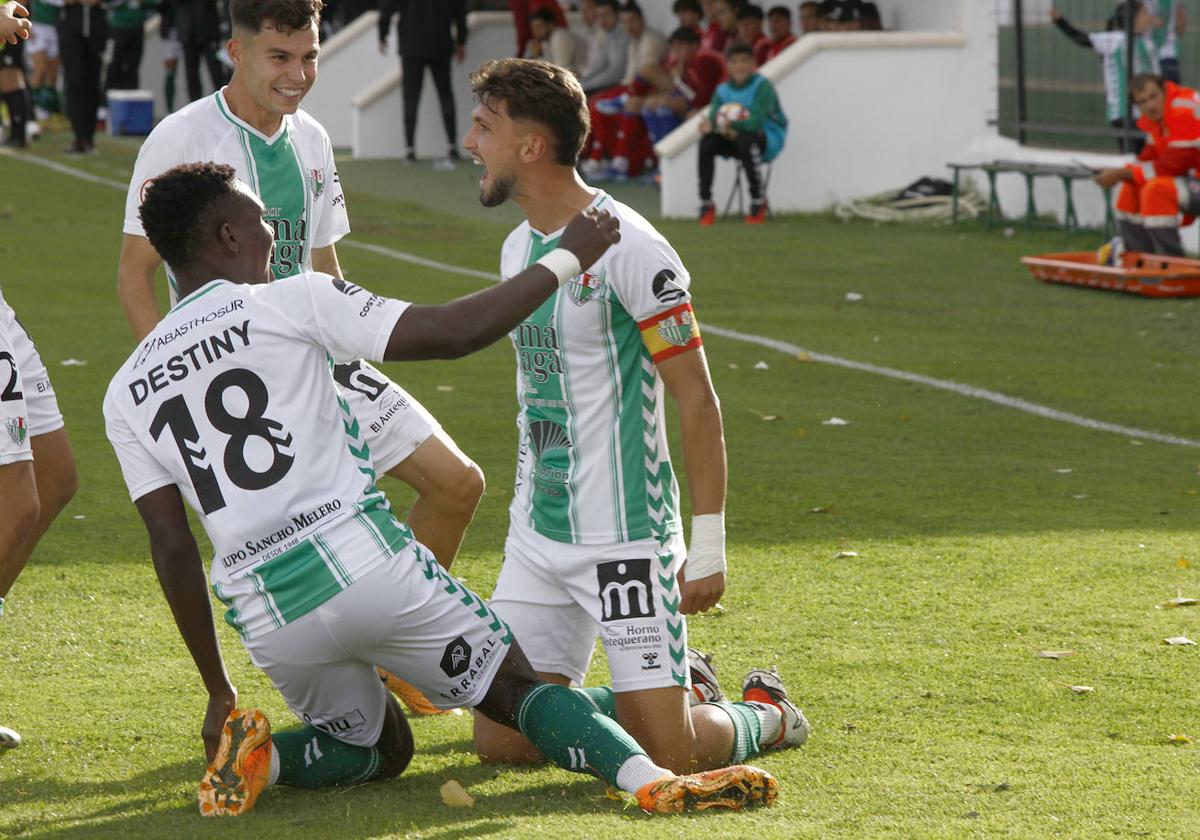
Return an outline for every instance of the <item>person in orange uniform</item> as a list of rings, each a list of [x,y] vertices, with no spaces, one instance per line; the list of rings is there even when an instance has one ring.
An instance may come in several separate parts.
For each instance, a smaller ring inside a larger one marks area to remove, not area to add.
[[[1115,206],[1119,232],[1126,250],[1174,256],[1183,256],[1179,227],[1192,222],[1200,212],[1200,182],[1193,173],[1200,168],[1200,93],[1150,74],[1134,76],[1130,84],[1130,94],[1141,114],[1137,124],[1146,134],[1147,142],[1136,161],[1123,167],[1104,169],[1095,176],[1095,182],[1106,189],[1121,184]]]

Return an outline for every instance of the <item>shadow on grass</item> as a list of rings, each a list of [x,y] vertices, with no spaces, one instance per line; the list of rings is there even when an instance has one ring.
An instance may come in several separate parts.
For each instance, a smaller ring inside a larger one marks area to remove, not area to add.
[[[604,800],[603,785],[594,779],[562,774],[553,781],[497,793],[477,794],[474,808],[445,808],[438,791],[448,771],[444,768],[346,788],[315,790],[275,787],[263,795],[253,812],[238,819],[235,828],[256,838],[292,838],[298,833],[314,836],[377,836],[419,830],[423,836],[440,840],[511,835],[518,817],[535,814],[588,815],[607,809],[620,815],[622,805]],[[187,786],[197,778],[197,761],[184,761],[151,770],[127,779],[98,782],[64,782],[52,779],[28,779],[20,790],[4,790],[5,806],[39,803],[49,813],[18,820],[0,828],[1,836],[63,840],[91,840],[95,838],[183,838],[228,836],[234,825],[223,819],[202,819],[193,798],[167,792]],[[475,765],[452,767],[453,776],[468,787],[485,784],[500,776],[538,771]],[[106,800],[102,807],[54,806],[91,799]]]

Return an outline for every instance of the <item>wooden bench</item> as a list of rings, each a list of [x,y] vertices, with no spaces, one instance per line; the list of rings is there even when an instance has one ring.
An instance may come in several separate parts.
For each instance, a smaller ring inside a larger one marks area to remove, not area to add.
[[[981,170],[987,174],[989,188],[985,221],[986,229],[990,230],[996,219],[1002,219],[996,187],[996,177],[1002,173],[1014,173],[1024,176],[1027,190],[1025,225],[1028,230],[1038,226],[1034,187],[1034,180],[1039,177],[1058,177],[1062,181],[1065,197],[1063,228],[1069,232],[1080,229],[1073,196],[1073,183],[1078,180],[1091,180],[1097,172],[1082,165],[1049,164],[1021,161],[997,161],[970,164],[952,163],[946,165],[953,170],[952,221],[956,223],[958,219],[958,196],[961,171],[967,170]],[[1110,188],[1104,188],[1105,214],[1104,228],[1105,236],[1111,236],[1115,229]]]

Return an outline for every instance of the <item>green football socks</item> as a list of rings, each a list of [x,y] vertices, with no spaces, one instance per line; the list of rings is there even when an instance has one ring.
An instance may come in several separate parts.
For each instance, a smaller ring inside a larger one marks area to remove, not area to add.
[[[563,769],[573,772],[594,774],[612,786],[627,789],[635,786],[627,781],[632,767],[637,765],[650,780],[670,773],[653,765],[634,739],[613,720],[598,711],[590,700],[581,693],[564,686],[543,683],[530,690],[521,701],[517,710],[518,728],[547,759]],[[624,766],[627,770],[621,781],[626,781],[626,785],[619,784],[618,773]]]
[[[576,691],[584,695],[601,714],[615,721],[617,717],[614,694],[613,690],[607,686],[578,688]]]
[[[297,729],[274,733],[272,737],[274,752],[272,763],[271,783],[302,788],[317,788],[360,783],[374,778],[382,767],[382,757],[376,748],[356,746],[341,741],[312,726],[304,726]]]

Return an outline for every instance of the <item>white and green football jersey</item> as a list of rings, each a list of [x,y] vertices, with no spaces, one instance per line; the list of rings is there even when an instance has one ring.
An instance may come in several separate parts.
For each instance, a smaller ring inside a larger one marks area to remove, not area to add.
[[[700,346],[699,328],[692,313],[688,274],[673,248],[641,215],[601,192],[593,203],[619,218],[622,238],[587,272],[571,280],[510,334],[516,351],[519,444],[511,522],[559,542],[599,545],[654,538],[662,541],[679,531],[679,489],[668,454],[664,407],[664,387],[655,363]],[[507,237],[501,252],[501,277],[511,278],[557,246],[562,230],[543,235],[524,222]]]
[[[1125,33],[1121,31],[1090,32],[1088,36],[1094,50],[1101,56],[1106,99],[1106,116],[1110,122],[1124,117],[1129,80],[1134,75],[1145,73],[1159,74],[1160,70],[1158,54],[1155,46],[1149,35],[1138,36],[1134,43],[1134,74],[1129,73]],[[1138,112],[1135,107],[1133,113],[1136,119]]]
[[[230,607],[225,619],[247,638],[267,632],[310,611],[397,553],[411,538],[411,532],[393,518],[385,497],[377,490],[369,447],[357,420],[335,388],[329,365],[358,358],[380,359],[394,325],[408,304],[371,295],[364,306],[361,288],[314,272],[267,284],[244,286],[216,279],[182,300],[169,312],[112,378],[104,403],[105,424],[133,501],[158,488],[175,484],[200,518],[214,548],[210,577],[215,594]]]
[[[123,233],[145,237],[139,214],[145,187],[155,176],[178,164],[211,161],[232,166],[240,179],[249,185],[265,206],[265,218],[274,229],[276,243],[271,265],[273,277],[278,279],[311,270],[311,250],[334,244],[350,231],[344,196],[337,173],[331,144],[323,127],[303,110],[284,116],[279,130],[268,138],[231,113],[221,90],[168,116],[154,129],[141,146],[127,195]],[[168,268],[172,304],[177,300],[175,281]]]

